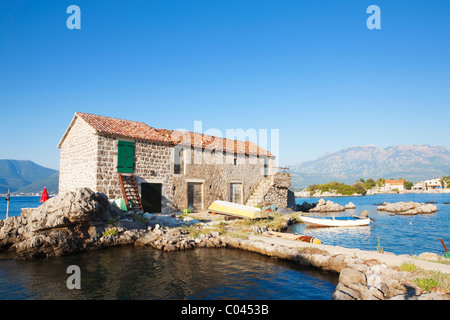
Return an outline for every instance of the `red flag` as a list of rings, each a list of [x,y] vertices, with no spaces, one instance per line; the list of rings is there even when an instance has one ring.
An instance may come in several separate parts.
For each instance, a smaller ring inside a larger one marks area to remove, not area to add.
[[[40,197],[40,201],[41,203],[47,201],[49,198],[49,196],[46,188],[44,187],[41,198]]]

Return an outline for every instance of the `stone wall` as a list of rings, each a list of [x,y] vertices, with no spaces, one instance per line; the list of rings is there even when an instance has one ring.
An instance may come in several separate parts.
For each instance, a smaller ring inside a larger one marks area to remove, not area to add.
[[[202,209],[206,210],[211,203],[216,200],[230,200],[229,189],[230,183],[241,183],[241,200],[243,205],[255,189],[264,175],[264,159],[253,156],[226,154],[217,150],[213,152],[189,147],[185,148],[183,167],[180,174],[174,174],[174,152],[178,152],[179,148],[163,143],[126,139],[99,135],[86,123],[82,119],[77,118],[61,146],[60,183],[60,192],[65,192],[84,187],[103,193],[112,201],[123,197],[117,170],[118,141],[134,141],[134,173],[139,190],[142,183],[162,183],[162,213],[168,213],[188,208],[188,194],[187,190],[189,182],[202,182]]]
[[[270,205],[274,204],[276,207],[283,208],[295,208],[295,197],[293,192],[288,189],[291,185],[291,177],[289,173],[282,173],[278,173],[274,174],[273,179],[273,184],[267,193],[264,197],[264,203]]]
[[[218,152],[213,155],[207,152],[202,155],[202,150],[186,150],[183,171],[179,174],[174,174],[174,153],[177,148],[156,142],[135,141],[135,152],[134,157],[135,164],[134,173],[139,189],[141,183],[162,183],[162,212],[167,213],[182,210],[188,208],[187,190],[188,182],[201,182],[203,186],[203,211],[215,200],[229,200],[229,182],[242,183],[243,195],[244,202],[259,182],[263,175],[263,159],[241,155],[237,156],[237,165],[234,165],[234,155],[224,155]],[[108,137],[99,136],[98,140],[99,156],[96,191],[104,193],[111,199],[117,199],[123,197],[117,173],[117,139]]]
[[[118,152],[117,143],[117,139],[102,136],[98,136],[98,156],[99,160],[97,166],[95,191],[103,193],[111,200],[117,199],[123,197],[119,179],[117,172],[117,156]]]
[[[162,183],[162,212],[166,213],[177,210],[173,203],[174,201],[172,189],[172,170],[173,172],[172,158],[173,147],[161,143],[145,141],[134,141],[134,173],[139,191],[142,183]],[[100,136],[98,145],[99,151],[99,162],[98,167],[96,191],[104,193],[112,200],[122,198],[123,196],[117,171],[118,141],[133,141],[125,139]]]
[[[95,190],[96,184],[96,177],[98,158],[97,150],[98,138],[94,130],[86,123],[82,120],[77,118],[74,122],[60,149],[59,193],[66,192],[74,190],[81,187],[88,187]]]
[[[264,160],[253,156],[240,155],[236,156],[236,166],[234,162],[235,155],[229,155],[218,152],[212,153],[208,151],[204,152],[202,158],[202,151],[195,149],[186,153],[186,162],[189,158],[191,160],[185,164],[185,170],[184,174],[178,175],[174,175],[173,181],[174,197],[177,207],[181,209],[187,208],[188,203],[187,194],[187,186],[188,182],[203,182],[203,210],[206,210],[209,205],[216,200],[230,201],[229,188],[229,183],[238,183],[242,184],[242,190],[241,197],[243,205],[254,190],[263,176]]]
[[[135,144],[135,166],[134,173],[137,179],[136,181],[140,192],[140,187],[141,183],[162,183],[162,212],[165,213],[179,211],[175,204],[173,189],[173,152],[174,148],[168,145],[155,142],[141,141],[137,141]]]

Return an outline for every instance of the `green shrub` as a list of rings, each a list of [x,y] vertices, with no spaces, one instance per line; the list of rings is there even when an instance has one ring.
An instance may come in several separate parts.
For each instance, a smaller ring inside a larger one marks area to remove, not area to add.
[[[427,291],[431,291],[432,289],[436,289],[439,284],[438,280],[437,280],[433,278],[419,278],[414,280],[414,282],[422,289],[427,292]]]

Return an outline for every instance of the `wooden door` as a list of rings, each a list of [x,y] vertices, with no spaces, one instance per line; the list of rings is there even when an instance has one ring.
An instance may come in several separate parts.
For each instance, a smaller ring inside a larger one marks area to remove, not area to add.
[[[188,208],[195,212],[197,212],[203,210],[203,206],[202,187],[202,183],[190,182],[188,182]]]
[[[236,203],[238,204],[242,204],[242,184],[240,183],[230,183],[230,202]]]

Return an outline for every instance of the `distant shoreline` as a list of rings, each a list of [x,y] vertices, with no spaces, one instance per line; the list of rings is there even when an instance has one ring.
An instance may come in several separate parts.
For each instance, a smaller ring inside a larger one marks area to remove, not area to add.
[[[349,195],[335,194],[326,192],[320,195],[297,195],[300,193],[306,193],[304,192],[294,192],[295,198],[322,198],[327,197],[325,198],[338,197],[349,197],[364,196],[383,195],[387,195],[408,194],[450,194],[450,189],[440,189],[442,190],[438,190],[420,191],[421,192],[416,191],[412,191],[390,192],[385,192],[369,193],[365,195],[357,194]]]
[[[20,195],[12,194],[11,192],[10,196],[11,198],[14,197],[39,197],[42,195],[40,194],[34,194],[36,193],[30,194],[18,194]],[[6,194],[0,194],[0,198],[3,197],[3,198],[6,197]],[[49,194],[49,198],[50,197],[56,196],[56,194]]]

